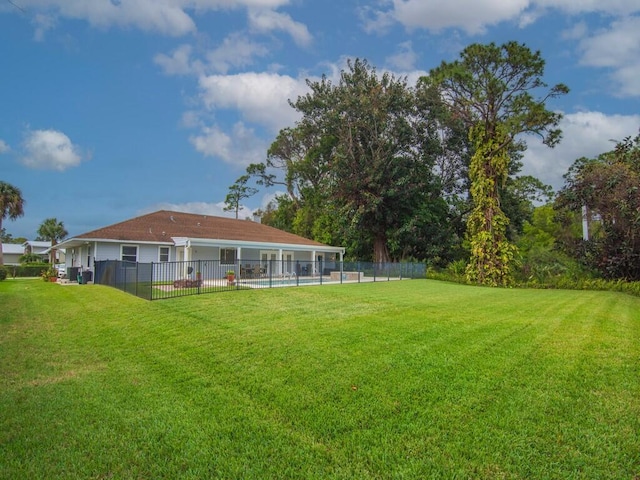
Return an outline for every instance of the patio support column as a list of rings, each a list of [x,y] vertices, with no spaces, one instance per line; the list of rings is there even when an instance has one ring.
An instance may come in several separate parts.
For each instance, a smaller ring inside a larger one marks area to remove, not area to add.
[[[191,260],[191,248],[190,241],[185,242],[184,253],[184,261],[183,265],[184,265],[183,277],[187,279],[188,273],[188,264]]]
[[[311,258],[312,272],[309,273],[311,274],[315,274],[317,270],[316,265],[316,252],[314,249],[311,253]]]
[[[237,247],[237,262],[238,270],[236,273],[238,276],[240,273],[240,267],[242,264],[242,247]]]
[[[282,276],[284,272],[283,267],[283,250],[279,248],[278,253],[279,262],[278,269],[278,273],[281,277]]]

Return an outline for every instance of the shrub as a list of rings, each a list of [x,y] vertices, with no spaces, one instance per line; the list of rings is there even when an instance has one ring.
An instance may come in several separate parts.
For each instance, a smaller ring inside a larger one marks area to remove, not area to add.
[[[8,273],[6,267],[2,266],[0,266],[0,281],[4,281],[7,277]]]
[[[11,266],[11,272],[12,276],[17,277],[40,277],[42,270],[49,268],[50,265],[47,263],[38,263],[36,264],[31,264],[15,266]]]
[[[426,275],[427,278],[437,280],[448,281],[458,283],[466,284],[468,283],[465,272],[467,263],[463,258],[450,263],[445,269],[428,268]]]
[[[41,256],[33,253],[26,253],[28,254],[24,254],[19,257],[19,262],[22,264],[29,264],[39,263],[43,262]]]
[[[40,275],[43,280],[48,282],[52,277],[56,277],[57,273],[55,269],[50,265],[48,265],[47,268],[42,270]]]

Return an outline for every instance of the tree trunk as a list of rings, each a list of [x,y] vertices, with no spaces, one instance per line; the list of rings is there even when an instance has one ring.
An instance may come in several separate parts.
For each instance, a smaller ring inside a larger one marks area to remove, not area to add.
[[[390,261],[390,257],[388,248],[387,243],[387,239],[386,234],[382,233],[377,234],[374,240],[374,263],[385,263]]]

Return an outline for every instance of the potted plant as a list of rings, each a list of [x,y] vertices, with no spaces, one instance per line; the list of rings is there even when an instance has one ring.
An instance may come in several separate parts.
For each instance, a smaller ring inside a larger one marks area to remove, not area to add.
[[[235,282],[235,270],[231,269],[230,269],[226,271],[226,276],[229,285],[233,285]]]
[[[47,282],[56,282],[57,280],[57,273],[55,269],[53,267],[49,266],[49,267],[41,272],[41,276],[44,281]]]

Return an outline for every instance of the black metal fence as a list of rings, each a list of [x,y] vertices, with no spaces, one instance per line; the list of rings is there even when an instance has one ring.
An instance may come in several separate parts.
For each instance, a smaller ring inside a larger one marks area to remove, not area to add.
[[[256,288],[371,282],[421,278],[426,278],[426,265],[422,263],[321,262],[301,261],[244,261],[232,265],[224,264],[217,260],[199,260],[182,262],[138,263],[113,260],[95,261],[94,283],[113,287],[148,300],[153,300],[200,294]]]

